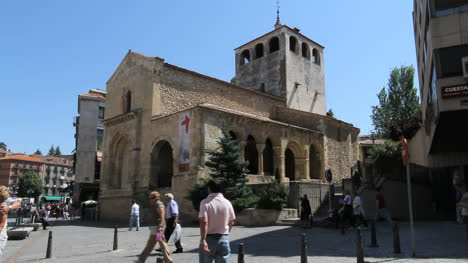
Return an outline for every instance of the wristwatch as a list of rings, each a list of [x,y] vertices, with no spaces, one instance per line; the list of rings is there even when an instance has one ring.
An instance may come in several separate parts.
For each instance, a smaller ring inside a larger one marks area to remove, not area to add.
[[[202,240],[201,239],[200,244],[204,244],[206,242],[205,238],[204,240]]]

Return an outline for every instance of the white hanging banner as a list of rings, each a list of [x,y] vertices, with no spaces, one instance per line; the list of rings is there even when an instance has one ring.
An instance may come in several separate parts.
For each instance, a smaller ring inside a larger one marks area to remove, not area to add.
[[[191,118],[189,112],[184,112],[179,117],[179,172],[185,172],[189,171],[190,165],[190,126]]]

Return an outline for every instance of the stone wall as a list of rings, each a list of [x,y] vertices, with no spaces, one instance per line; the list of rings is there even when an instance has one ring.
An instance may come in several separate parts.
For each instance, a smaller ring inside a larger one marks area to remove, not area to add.
[[[328,169],[328,168],[332,169],[334,182],[340,181],[342,179],[350,177],[350,169],[358,160],[358,139],[359,129],[347,123],[328,117],[317,114],[309,113],[281,107],[277,107],[276,113],[274,117],[275,120],[288,122],[288,123],[300,126],[323,133],[324,137],[324,142],[325,168]]]
[[[182,110],[195,105],[204,103],[223,106],[222,107],[261,116],[268,117],[274,113],[274,106],[285,105],[285,101],[281,99],[263,93],[241,88],[231,84],[193,72],[167,64],[164,64],[161,74],[161,85],[160,89],[161,99],[161,114],[168,114]]]

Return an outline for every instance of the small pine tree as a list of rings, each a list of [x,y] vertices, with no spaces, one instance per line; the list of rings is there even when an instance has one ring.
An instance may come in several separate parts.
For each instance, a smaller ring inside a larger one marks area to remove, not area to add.
[[[259,198],[253,194],[252,190],[246,185],[247,180],[246,176],[247,172],[247,162],[240,160],[240,155],[239,146],[236,140],[228,133],[223,130],[223,136],[218,140],[219,148],[213,151],[208,152],[210,156],[208,161],[204,164],[211,169],[210,176],[220,181],[222,186],[224,196],[232,202],[234,209],[238,212],[249,207],[254,207]],[[194,185],[187,198],[191,200],[195,208],[198,209],[199,202],[206,197],[206,180],[201,183]]]
[[[55,149],[53,145],[52,144],[48,151],[48,156],[54,156],[55,154]]]
[[[58,145],[55,149],[55,154],[53,155],[58,156],[62,154],[59,146]]]
[[[41,153],[40,149],[38,149],[33,153],[36,155],[42,155],[42,151]]]

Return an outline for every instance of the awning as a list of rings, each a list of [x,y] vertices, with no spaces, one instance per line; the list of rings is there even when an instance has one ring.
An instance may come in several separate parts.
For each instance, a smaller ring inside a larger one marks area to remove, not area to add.
[[[60,196],[44,196],[42,197],[46,200],[53,201],[58,201],[62,200],[62,197]]]

